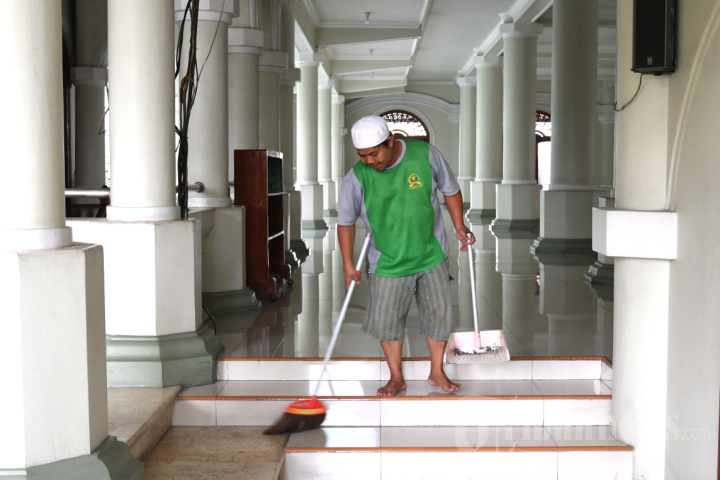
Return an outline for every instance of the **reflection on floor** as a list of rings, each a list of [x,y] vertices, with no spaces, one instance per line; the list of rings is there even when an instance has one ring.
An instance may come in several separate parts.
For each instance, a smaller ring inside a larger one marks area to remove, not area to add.
[[[503,330],[512,357],[587,356],[612,358],[612,287],[592,287],[584,282],[583,276],[595,259],[584,255],[550,255],[536,258],[528,251],[536,235],[520,235],[515,238],[496,238],[486,224],[473,227],[477,239],[473,254],[476,285],[479,330]],[[262,310],[215,317],[217,339],[226,346],[223,357],[280,358],[315,358],[324,356],[345,297],[343,265],[334,227],[332,223],[323,237],[306,239],[311,253],[294,274],[291,292],[282,294],[276,302],[263,302]],[[382,357],[379,342],[361,331],[367,296],[367,282],[362,282],[355,290],[332,357]],[[469,263],[467,253],[458,251],[458,243],[451,240],[451,291],[457,331],[472,331],[474,327]],[[426,340],[418,335],[419,317],[414,305],[407,320],[407,332],[403,353],[405,357],[425,357],[429,355]],[[355,247],[358,253],[364,234],[364,225],[358,224]]]

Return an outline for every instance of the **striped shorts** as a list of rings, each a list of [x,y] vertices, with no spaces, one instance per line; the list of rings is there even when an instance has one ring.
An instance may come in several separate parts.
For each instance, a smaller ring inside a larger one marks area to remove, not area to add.
[[[447,259],[440,264],[426,271],[402,277],[381,277],[369,274],[369,285],[368,308],[362,330],[379,340],[390,341],[405,340],[406,320],[414,295],[420,315],[420,335],[442,341],[447,341],[454,328],[449,279],[449,263]]]

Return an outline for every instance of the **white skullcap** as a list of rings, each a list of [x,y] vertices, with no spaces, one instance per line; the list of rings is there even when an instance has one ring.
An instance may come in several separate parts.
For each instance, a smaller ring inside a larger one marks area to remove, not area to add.
[[[381,144],[389,138],[390,132],[386,120],[379,116],[366,116],[357,121],[353,126],[351,132],[353,143],[356,149],[360,149],[371,148]]]

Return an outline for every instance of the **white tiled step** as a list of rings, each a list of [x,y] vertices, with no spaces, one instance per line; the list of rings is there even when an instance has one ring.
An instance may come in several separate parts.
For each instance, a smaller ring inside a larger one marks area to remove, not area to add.
[[[324,381],[318,396],[328,410],[324,425],[329,426],[440,426],[473,425],[497,426],[510,425],[552,426],[559,425],[610,425],[611,390],[602,380],[557,380],[463,381],[462,389],[452,394],[448,394],[424,381],[409,381],[407,390],[392,398],[375,396],[383,381]],[[316,382],[298,381],[228,381],[182,390],[174,407],[173,426],[243,425],[248,426],[267,426],[275,423],[287,405],[293,401],[310,397]]]
[[[612,438],[608,426],[564,427],[460,427],[410,427],[324,428],[292,434],[287,445],[283,476],[284,480],[313,479],[448,479],[491,479],[631,480],[633,448]]]
[[[546,379],[596,379],[611,380],[611,368],[601,358],[586,357],[573,359],[544,358],[540,359],[515,359],[508,362],[467,364],[446,364],[444,367],[447,374],[452,380],[501,380]],[[319,359],[269,359],[221,358],[218,362],[218,380],[315,380],[320,376],[323,361]],[[390,374],[385,359],[357,359],[332,360],[329,364],[325,378],[336,380],[387,380]],[[403,363],[404,377],[409,380],[424,380],[428,374],[431,363],[426,359],[406,359]]]

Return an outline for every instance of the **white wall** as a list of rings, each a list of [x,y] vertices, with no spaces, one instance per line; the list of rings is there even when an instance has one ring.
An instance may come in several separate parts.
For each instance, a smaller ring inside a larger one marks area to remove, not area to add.
[[[626,425],[620,429],[627,440],[635,446],[635,474],[638,478],[713,479],[717,477],[720,392],[720,278],[716,265],[720,260],[717,246],[720,235],[720,190],[717,185],[720,174],[720,56],[720,4],[715,0],[693,0],[691,9],[687,1],[680,3],[678,34],[678,69],[674,74],[659,77],[645,76],[637,99],[617,116],[617,171],[616,206],[628,210],[676,210],[678,218],[677,259],[668,261],[667,280],[662,282],[652,265],[660,260],[617,259],[615,270],[615,370],[622,373],[614,378],[613,410],[626,412]],[[637,88],[640,74],[630,72],[630,57],[632,53],[632,0],[618,0],[618,77],[617,100],[620,105],[630,100]],[[661,446],[651,434],[654,427],[643,423],[659,404],[665,411],[655,419],[666,426],[654,434],[663,436]],[[666,381],[667,387],[654,396],[643,390],[644,377],[656,377],[655,385]],[[638,301],[627,298],[625,290],[635,290],[635,297],[646,296],[644,308]],[[622,355],[622,346],[636,350],[634,355]],[[629,371],[637,383],[622,380]],[[641,350],[649,353],[638,359]]]
[[[691,9],[681,3],[678,45],[678,71],[669,77],[669,121],[668,140],[671,146],[668,197],[669,208],[678,212],[678,259],[671,265],[668,370],[668,419],[666,478],[716,478],[717,470],[720,378],[720,276],[717,269],[720,232],[720,190],[717,186],[720,176],[720,81],[720,4],[715,0],[693,0]]]

